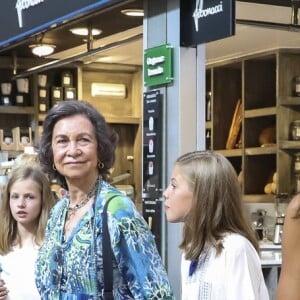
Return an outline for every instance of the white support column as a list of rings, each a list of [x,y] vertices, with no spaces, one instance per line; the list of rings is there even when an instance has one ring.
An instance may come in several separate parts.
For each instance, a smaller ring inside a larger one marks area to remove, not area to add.
[[[172,171],[174,162],[178,156],[186,152],[205,148],[205,51],[204,46],[200,46],[193,48],[186,48],[180,47],[180,0],[145,0],[144,37],[144,49],[153,47],[168,43],[174,47],[174,82],[166,86],[158,88],[163,96],[164,106],[164,121],[163,162],[161,170],[164,179],[163,186],[166,187]],[[176,299],[180,299],[181,290],[180,265],[181,254],[178,248],[181,238],[181,224],[173,224],[167,223],[163,220],[166,229],[166,233],[164,237],[164,250],[162,255],[167,268],[169,277]]]

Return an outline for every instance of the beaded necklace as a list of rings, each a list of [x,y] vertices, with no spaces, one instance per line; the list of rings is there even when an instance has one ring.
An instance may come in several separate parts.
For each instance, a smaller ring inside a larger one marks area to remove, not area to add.
[[[74,216],[77,211],[88,203],[90,199],[94,196],[97,189],[97,187],[100,181],[100,177],[98,177],[92,189],[86,194],[82,200],[73,207],[70,207],[70,205],[67,209],[67,221],[70,220],[71,217]],[[70,197],[69,194],[68,197]]]

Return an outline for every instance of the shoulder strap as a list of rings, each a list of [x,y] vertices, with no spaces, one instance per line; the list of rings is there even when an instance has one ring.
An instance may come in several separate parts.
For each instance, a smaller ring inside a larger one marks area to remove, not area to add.
[[[102,293],[103,299],[107,300],[114,299],[113,296],[113,263],[112,265],[113,259],[113,254],[111,246],[111,242],[108,228],[107,217],[107,208],[110,201],[118,195],[115,195],[113,196],[107,200],[104,206],[102,216],[102,223],[103,233],[102,240],[103,262],[103,269],[104,287],[102,291]]]

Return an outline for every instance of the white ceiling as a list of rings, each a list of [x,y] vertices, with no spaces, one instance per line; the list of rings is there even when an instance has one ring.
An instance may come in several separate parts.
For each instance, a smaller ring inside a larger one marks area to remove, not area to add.
[[[223,59],[232,58],[249,53],[258,52],[269,49],[272,49],[280,47],[300,47],[300,32],[291,32],[266,28],[262,28],[254,26],[236,25],[236,32],[235,36],[209,43],[206,46],[206,57],[208,63],[218,61]],[[290,24],[291,20],[291,8],[278,6],[266,5],[241,2],[236,2],[236,19],[246,19],[264,21],[279,23]]]
[[[266,28],[242,25],[236,24],[236,35],[234,36],[206,44],[206,53],[207,63],[210,63],[250,53],[281,47],[300,47],[300,32],[291,32]],[[236,1],[236,19],[246,19],[289,24],[291,21],[291,8],[279,6],[266,5]],[[82,60],[87,64],[92,61],[126,64],[142,65],[143,55],[143,50],[142,39],[122,45],[116,46],[100,52],[92,57],[88,57]],[[136,35],[142,34],[143,29],[141,25],[140,27],[136,28],[105,38],[95,41],[94,48],[105,46]],[[78,47],[60,53],[56,53],[52,58],[61,59],[82,53],[86,51],[85,47]]]

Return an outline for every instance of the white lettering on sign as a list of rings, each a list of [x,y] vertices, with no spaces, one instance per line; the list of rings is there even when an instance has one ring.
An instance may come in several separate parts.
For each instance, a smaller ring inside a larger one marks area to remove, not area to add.
[[[155,69],[148,69],[148,75],[149,77],[154,76],[161,74],[163,74],[164,70],[163,68],[159,66],[160,67],[158,67]]]
[[[19,26],[21,29],[23,26],[22,11],[29,8],[30,7],[40,4],[45,1],[43,0],[18,0],[15,7],[17,10]]]
[[[203,9],[203,1],[205,0],[196,0],[196,5],[195,10],[193,14],[193,16],[195,24],[195,29],[198,33],[198,21],[200,18],[204,18],[210,15],[212,15],[223,12],[223,1],[219,1],[221,2],[219,4],[212,7],[209,7],[205,9]]]
[[[157,64],[161,63],[165,61],[165,56],[161,56],[157,57],[153,57],[153,58],[148,57],[147,60],[147,65],[151,65],[153,66]]]

